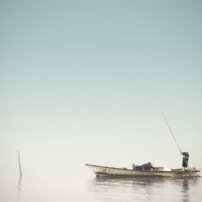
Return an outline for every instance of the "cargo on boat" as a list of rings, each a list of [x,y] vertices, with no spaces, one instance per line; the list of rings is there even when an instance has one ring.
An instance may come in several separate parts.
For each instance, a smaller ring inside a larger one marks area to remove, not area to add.
[[[150,169],[146,168],[145,170],[144,166],[147,165],[148,165],[148,163],[142,165],[142,168],[134,167],[134,165],[132,169],[123,168],[119,168],[102,166],[97,165],[87,164],[85,165],[87,166],[95,173],[96,177],[120,177],[122,178],[127,177],[125,178],[132,177],[198,177],[200,171],[194,168],[189,168],[183,169],[185,168],[177,169],[167,169],[163,167],[153,167]]]

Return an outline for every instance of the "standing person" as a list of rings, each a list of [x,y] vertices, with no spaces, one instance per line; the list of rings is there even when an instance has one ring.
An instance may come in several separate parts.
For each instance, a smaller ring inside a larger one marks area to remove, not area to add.
[[[186,168],[188,167],[189,156],[188,152],[182,152],[181,154],[183,155],[183,158],[182,165],[185,169]]]

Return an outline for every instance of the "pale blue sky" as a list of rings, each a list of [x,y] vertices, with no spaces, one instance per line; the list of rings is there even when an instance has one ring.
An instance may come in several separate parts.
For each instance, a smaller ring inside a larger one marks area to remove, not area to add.
[[[78,135],[86,130],[96,136],[112,136],[118,134],[121,138],[120,127],[124,130],[125,137],[134,134],[133,141],[137,134],[158,136],[162,134],[172,142],[165,124],[159,111],[163,110],[181,142],[185,145],[192,141],[192,145],[195,145],[195,153],[199,152],[200,143],[196,147],[195,142],[202,143],[202,94],[202,67],[202,0],[172,0],[162,1],[158,0],[92,1],[54,1],[0,0],[0,128],[1,138],[5,140],[8,135],[21,134],[28,128],[50,131],[54,128],[68,134],[69,127]],[[29,136],[29,131],[25,134]],[[30,133],[30,137],[34,134]],[[127,147],[126,143],[123,147]]]

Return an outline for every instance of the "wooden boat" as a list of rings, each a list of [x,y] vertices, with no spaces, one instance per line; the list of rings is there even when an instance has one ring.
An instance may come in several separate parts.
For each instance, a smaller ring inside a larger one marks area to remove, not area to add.
[[[167,170],[162,167],[157,167],[150,170],[138,170],[138,171],[133,169],[121,168],[110,167],[94,165],[90,164],[86,164],[86,166],[87,166],[95,173],[96,177],[119,177],[123,178],[142,177],[199,177],[199,173],[200,171],[194,168],[180,169],[175,169]]]

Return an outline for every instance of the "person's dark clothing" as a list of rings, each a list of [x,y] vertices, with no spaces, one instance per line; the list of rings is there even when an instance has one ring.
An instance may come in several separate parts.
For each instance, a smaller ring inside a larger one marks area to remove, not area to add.
[[[184,152],[182,153],[183,157],[182,165],[184,168],[188,167],[188,164],[189,156],[188,152]]]

